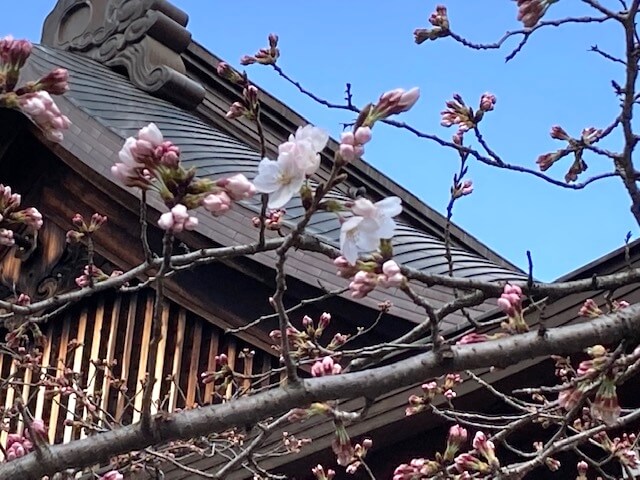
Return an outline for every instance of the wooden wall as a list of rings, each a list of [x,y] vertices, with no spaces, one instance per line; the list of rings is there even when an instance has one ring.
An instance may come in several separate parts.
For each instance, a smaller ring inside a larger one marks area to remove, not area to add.
[[[108,428],[108,424],[130,423],[138,420],[142,401],[141,384],[148,358],[154,293],[151,289],[127,294],[106,294],[85,303],[50,321],[42,330],[46,340],[42,355],[42,365],[51,367],[40,372],[41,378],[63,375],[65,368],[70,369],[77,384],[84,387],[84,393],[107,413],[100,413],[99,422]],[[252,355],[250,345],[230,335],[224,335],[221,329],[173,303],[165,302],[162,309],[163,335],[158,351],[155,376],[160,380],[154,385],[154,411],[167,411],[220,401],[226,395],[236,394],[238,389],[257,388],[279,380],[263,374],[277,366],[279,360],[271,354],[259,350]],[[50,387],[34,387],[39,371],[18,368],[8,355],[0,355],[0,379],[11,379],[14,388],[0,390],[0,409],[11,409],[18,391],[26,401],[35,418],[41,418],[47,423],[51,442],[66,442],[87,434],[79,421],[89,413],[78,395],[62,395]],[[214,396],[214,384],[202,384],[200,373],[216,369],[215,356],[223,353],[228,356],[229,365],[240,374],[257,376],[252,380],[239,380],[236,385]],[[111,370],[91,361],[101,359],[115,364]],[[22,430],[17,417],[10,423],[12,432]],[[1,433],[0,442],[4,444],[6,433]]]

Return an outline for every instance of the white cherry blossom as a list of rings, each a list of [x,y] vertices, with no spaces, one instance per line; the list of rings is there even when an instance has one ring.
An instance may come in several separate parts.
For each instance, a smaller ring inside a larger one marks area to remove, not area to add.
[[[340,242],[340,248],[343,255],[351,264],[355,264],[360,253],[377,250],[380,239],[388,239],[393,237],[396,224],[393,218],[401,213],[402,209],[400,197],[389,197],[375,203],[363,198],[357,199],[351,209],[354,215],[343,222],[341,229]]]
[[[272,161],[267,158],[262,159],[258,167],[258,175],[254,178],[253,183],[259,193],[269,193],[268,207],[272,209],[278,209],[282,207],[299,191],[303,184],[305,179],[305,173],[299,167],[292,156],[286,155],[279,157],[277,161]]]

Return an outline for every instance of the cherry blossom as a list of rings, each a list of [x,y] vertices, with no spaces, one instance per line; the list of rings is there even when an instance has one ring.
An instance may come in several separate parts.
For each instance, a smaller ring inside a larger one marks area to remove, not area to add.
[[[393,237],[396,224],[393,218],[401,213],[402,209],[400,197],[388,197],[375,203],[363,198],[356,199],[351,209],[354,215],[343,222],[341,229],[340,242],[340,248],[343,255],[349,263],[355,264],[360,253],[373,251],[377,249],[380,239],[388,239]]]
[[[258,175],[254,180],[254,184],[258,192],[269,194],[268,207],[272,209],[278,209],[286,205],[291,199],[301,188],[305,179],[305,175],[304,170],[300,169],[293,156],[288,155],[284,155],[279,157],[277,161],[272,161],[265,157],[258,166]]]
[[[293,156],[295,162],[302,171],[307,175],[311,175],[316,172],[320,164],[320,158],[319,153],[325,148],[329,137],[327,132],[322,129],[309,125],[298,128],[295,134],[290,135],[288,141],[280,145],[278,150],[279,154],[279,158],[284,155],[288,155]]]
[[[300,189],[304,183],[306,176],[312,175],[318,168],[320,164],[319,152],[325,147],[328,140],[328,134],[323,130],[307,124],[307,126],[298,128],[295,135],[290,135],[289,140],[280,145],[278,159],[274,162],[265,157],[258,166],[258,174],[254,180],[255,189],[259,192],[269,194],[268,206],[272,209],[278,209],[284,206]]]

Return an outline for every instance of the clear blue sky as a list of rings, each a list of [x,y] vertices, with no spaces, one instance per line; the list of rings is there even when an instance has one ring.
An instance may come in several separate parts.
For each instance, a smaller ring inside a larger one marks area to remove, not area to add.
[[[563,146],[547,136],[551,125],[559,124],[576,137],[584,126],[605,127],[617,115],[617,101],[610,88],[611,78],[622,82],[622,68],[587,52],[592,43],[619,54],[623,31],[616,25],[583,25],[538,31],[518,58],[505,65],[505,51],[472,52],[447,39],[416,46],[411,35],[415,27],[427,27],[427,19],[435,3],[412,0],[365,2],[279,0],[275,2],[172,0],[175,5],[190,13],[189,29],[196,41],[237,67],[239,58],[265,45],[268,32],[280,35],[281,67],[314,92],[336,102],[342,98],[345,82],[352,82],[355,102],[360,105],[376,99],[380,93],[391,88],[419,86],[423,94],[418,106],[402,118],[423,130],[449,136],[454,132],[439,126],[439,112],[455,91],[473,105],[484,91],[492,91],[498,99],[495,111],[490,113],[483,124],[485,137],[507,162],[535,167],[536,156]],[[549,281],[622,245],[627,230],[637,236],[638,229],[629,211],[630,203],[619,179],[608,179],[578,191],[563,190],[526,175],[489,168],[472,161],[469,173],[475,184],[474,194],[459,201],[453,220],[484,243],[518,265],[526,267],[526,249],[532,250],[536,277]],[[451,177],[458,167],[456,154],[382,125],[374,131],[374,141],[367,147],[366,160],[442,213],[447,203]],[[515,3],[502,0],[451,0],[447,2],[453,30],[477,42],[489,42],[498,39],[504,31],[518,28]],[[247,67],[251,80],[278,97],[315,124],[340,134],[340,122],[351,121],[350,115],[317,106],[279,78],[268,67]],[[3,3],[0,32],[38,41],[43,20],[56,1],[40,1]],[[578,2],[563,1],[551,8],[548,18],[588,13]],[[589,174],[613,170],[608,160],[588,155]],[[549,172],[561,179],[569,165],[568,159]],[[603,145],[615,149],[616,141]],[[618,2],[604,1],[617,8]]]

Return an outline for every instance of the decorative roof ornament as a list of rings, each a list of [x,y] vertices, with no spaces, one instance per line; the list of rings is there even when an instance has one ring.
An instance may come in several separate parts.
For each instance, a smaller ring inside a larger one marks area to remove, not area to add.
[[[47,46],[80,54],[91,58],[118,71],[125,71],[131,82],[139,88],[152,94],[170,101],[183,108],[192,110],[201,102],[205,94],[204,87],[186,76],[186,68],[180,55],[191,43],[191,34],[186,28],[189,16],[166,0],[59,0],[45,21],[42,34],[42,43]]]

